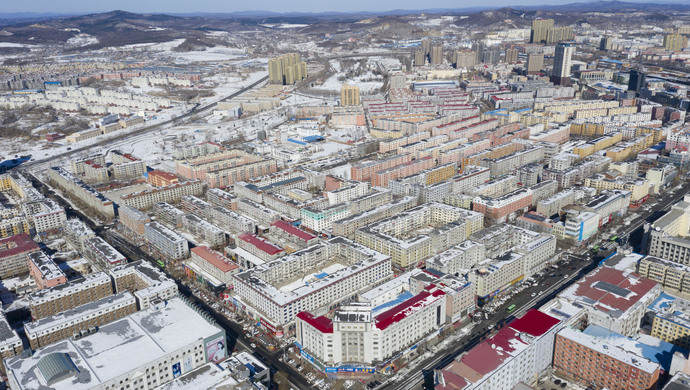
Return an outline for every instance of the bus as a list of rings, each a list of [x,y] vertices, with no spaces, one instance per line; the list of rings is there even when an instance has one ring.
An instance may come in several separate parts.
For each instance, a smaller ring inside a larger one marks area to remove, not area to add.
[[[618,236],[615,236],[610,239],[611,242],[615,242],[618,238]]]
[[[599,245],[597,245],[592,248],[592,252],[595,253],[599,250]]]
[[[165,268],[165,263],[163,261],[159,260],[158,259],[157,264],[160,268]]]
[[[516,306],[517,305],[513,304],[511,305],[507,308],[507,312],[509,313],[515,310]]]

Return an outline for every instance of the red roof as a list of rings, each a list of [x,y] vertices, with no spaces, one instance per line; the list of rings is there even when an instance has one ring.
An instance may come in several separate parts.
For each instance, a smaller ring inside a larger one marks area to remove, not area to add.
[[[323,316],[318,317],[314,317],[311,313],[307,312],[299,312],[296,317],[305,322],[309,324],[322,333],[333,333],[333,326],[332,321],[327,318]]]
[[[281,220],[279,220],[272,223],[271,225],[276,227],[284,231],[289,234],[293,235],[305,241],[309,241],[317,237],[313,235],[286,222]]]
[[[468,386],[468,382],[465,379],[451,371],[447,370],[441,370],[441,374],[446,385],[441,384],[435,385],[435,390],[458,390],[466,388]]]
[[[517,331],[529,334],[536,337],[541,336],[560,322],[561,321],[535,309],[530,309],[524,316],[513,321],[508,325]]]
[[[191,252],[197,255],[208,262],[212,265],[217,268],[223,272],[229,272],[234,270],[238,268],[238,266],[232,262],[226,257],[220,253],[212,250],[207,247],[203,246],[198,246],[191,249]]]
[[[149,171],[148,174],[150,176],[159,176],[165,178],[163,179],[171,180],[176,178],[178,177],[174,174],[168,172],[157,170],[152,170],[154,171]]]
[[[40,247],[32,240],[28,234],[20,234],[0,240],[0,258],[4,258],[28,251],[39,251]]]
[[[404,319],[408,316],[436,301],[446,295],[442,290],[437,289],[433,291],[425,290],[413,297],[399,304],[375,317],[376,327],[381,330],[387,329],[387,327]]]
[[[637,274],[627,271],[622,271],[608,267],[601,267],[596,271],[589,274],[580,282],[566,291],[572,293],[576,298],[583,297],[589,298],[593,301],[599,303],[594,305],[597,309],[606,312],[618,310],[625,312],[658,284],[654,281],[644,278]],[[627,292],[627,296],[622,296],[611,292],[610,285],[616,286],[616,290],[622,292]]]
[[[253,234],[243,233],[238,237],[242,240],[254,246],[270,255],[274,255],[284,251],[284,249],[273,244],[268,241]]]

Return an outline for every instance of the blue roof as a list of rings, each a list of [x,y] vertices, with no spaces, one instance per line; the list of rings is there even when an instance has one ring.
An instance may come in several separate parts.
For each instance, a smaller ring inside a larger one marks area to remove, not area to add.
[[[689,351],[664,341],[649,336],[645,336],[637,340],[629,338],[605,328],[597,325],[589,325],[583,332],[583,333],[596,338],[606,339],[607,344],[611,346],[616,346],[634,354],[642,357],[654,362],[658,363],[665,372],[670,372],[673,355],[677,352],[681,352],[685,357]]]
[[[308,142],[314,142],[321,141],[325,139],[323,136],[317,135],[313,135],[311,136],[307,136],[303,137],[304,140]]]
[[[376,313],[392,307],[397,305],[415,296],[409,291],[405,291],[399,295],[394,299],[390,301],[373,308],[372,315]]]
[[[648,306],[648,310],[655,312],[657,312],[661,310],[669,307],[672,302],[676,300],[676,298],[670,295],[666,294],[662,292],[659,297],[655,300]]]
[[[288,138],[287,141],[292,142],[297,144],[306,146],[307,144],[306,142],[300,141],[292,138]]]
[[[328,274],[328,273],[323,272],[315,275],[314,275],[317,279],[321,279],[329,275]]]

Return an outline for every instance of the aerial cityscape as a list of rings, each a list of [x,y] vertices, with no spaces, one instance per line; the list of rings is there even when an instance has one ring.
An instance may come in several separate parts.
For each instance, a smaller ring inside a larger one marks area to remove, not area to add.
[[[150,2],[113,4],[31,0],[0,11],[0,389],[19,390],[302,390],[690,390],[690,45],[690,2],[616,1],[492,4],[437,1],[346,5],[258,2],[237,8],[205,0],[192,4],[175,1],[149,13]]]

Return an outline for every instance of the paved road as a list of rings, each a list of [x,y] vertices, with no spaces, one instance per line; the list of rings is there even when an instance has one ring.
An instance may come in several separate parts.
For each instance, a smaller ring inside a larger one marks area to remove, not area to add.
[[[296,389],[309,389],[311,386],[299,372],[291,366],[278,360],[282,352],[281,350],[270,351],[264,348],[261,344],[257,344],[257,348],[251,348],[251,341],[247,339],[242,326],[232,321],[214,309],[206,302],[193,294],[190,288],[177,279],[168,274],[170,278],[176,281],[180,293],[188,298],[205,311],[225,330],[229,348],[248,351],[272,368],[272,373],[282,371],[288,374],[290,385]],[[65,209],[69,218],[78,218],[83,221],[99,236],[108,242],[117,250],[124,254],[130,262],[141,260],[147,261],[157,267],[157,260],[152,257],[141,248],[133,244],[113,231],[113,226],[96,225],[79,210],[72,208],[69,202],[54,193],[42,182],[30,173],[27,178],[32,181],[33,185],[46,196],[55,200]]]

